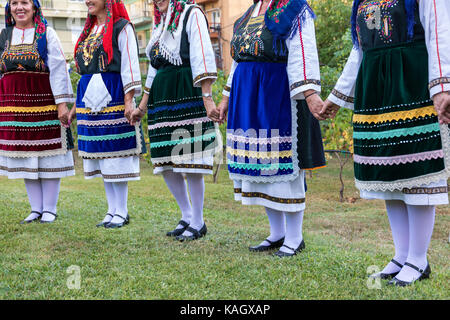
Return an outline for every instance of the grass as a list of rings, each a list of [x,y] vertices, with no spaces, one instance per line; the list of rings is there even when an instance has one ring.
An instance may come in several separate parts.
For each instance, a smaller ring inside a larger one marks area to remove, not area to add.
[[[248,251],[248,246],[258,243],[268,235],[268,222],[262,207],[243,206],[233,200],[233,188],[225,169],[221,172],[218,184],[212,184],[212,177],[207,177],[205,211],[208,234],[204,239],[190,243],[178,243],[165,236],[165,232],[172,229],[180,218],[177,206],[160,176],[153,176],[150,165],[141,163],[141,181],[130,183],[129,197],[130,225],[118,230],[108,230],[94,226],[102,219],[106,209],[106,202],[101,179],[83,180],[81,162],[77,158],[77,176],[63,179],[58,209],[59,219],[52,225],[33,224],[23,225],[18,224],[30,211],[23,181],[0,178],[0,270],[0,299],[296,299],[449,299],[449,244],[450,210],[448,206],[438,207],[435,229],[429,252],[429,260],[432,267],[431,279],[408,288],[393,288],[382,285],[380,289],[369,289],[367,285],[367,270],[371,265],[381,268],[392,258],[394,250],[383,202],[360,200],[354,187],[351,165],[347,165],[344,177],[346,184],[346,198],[357,198],[356,202],[339,203],[338,165],[332,160],[329,167],[313,173],[313,177],[308,179],[307,207],[304,222],[304,236],[307,248],[303,253],[291,259],[278,259],[269,253],[255,254]],[[80,268],[81,282],[80,289],[69,289],[66,282],[72,278],[67,268],[74,265]]]

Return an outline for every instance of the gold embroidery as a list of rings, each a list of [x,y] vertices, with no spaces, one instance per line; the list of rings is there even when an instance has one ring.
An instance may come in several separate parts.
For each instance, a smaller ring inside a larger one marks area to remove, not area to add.
[[[353,123],[382,123],[386,122],[404,120],[411,119],[428,116],[438,116],[433,105],[413,110],[387,113],[375,115],[367,115],[355,114],[353,117]]]
[[[19,113],[38,113],[52,111],[57,111],[57,106],[55,105],[48,105],[50,106],[34,107],[21,107],[9,106],[1,107],[0,105],[0,113],[12,112]]]

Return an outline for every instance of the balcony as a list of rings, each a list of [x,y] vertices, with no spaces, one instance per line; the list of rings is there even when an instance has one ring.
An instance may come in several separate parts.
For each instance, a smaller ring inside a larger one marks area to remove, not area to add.
[[[219,23],[210,23],[210,38],[213,39],[219,39],[221,28],[221,24]]]
[[[146,24],[150,24],[152,21],[152,14],[149,10],[145,10],[138,13],[131,14],[130,17],[131,20],[135,26],[145,25]]]
[[[52,9],[54,8],[53,4],[53,0],[41,0],[40,2],[42,7],[48,9]]]

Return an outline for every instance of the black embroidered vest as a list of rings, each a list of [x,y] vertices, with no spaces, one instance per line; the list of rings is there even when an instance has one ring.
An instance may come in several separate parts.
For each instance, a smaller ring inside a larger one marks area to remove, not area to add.
[[[287,63],[287,54],[288,50],[284,41],[281,43],[282,51],[286,52],[285,56],[276,55],[273,47],[274,41],[272,34],[265,24],[264,15],[252,18],[252,14],[255,7],[254,4],[242,17],[235,22],[234,27],[234,33],[231,42],[231,57],[237,62],[266,62]]]
[[[102,44],[103,42],[103,38],[102,33],[89,35],[84,41],[79,44],[76,54],[77,70],[79,74],[92,74],[110,72],[117,73],[121,73],[121,53],[119,50],[118,39],[119,35],[129,22],[125,19],[120,19],[114,24],[112,42],[113,50],[113,57],[111,63],[108,64],[108,58]]]
[[[409,41],[415,41],[424,40],[424,31],[419,18],[418,6],[416,3],[415,18],[414,35],[412,39],[408,39],[408,24],[404,0],[390,0],[380,1],[366,0],[359,5],[357,17],[357,31],[360,44],[363,51],[374,48],[385,47]]]
[[[3,29],[0,35],[0,73],[19,71],[46,72],[50,71],[43,60],[40,56],[38,51],[36,37],[32,44],[27,44],[11,45],[13,31],[14,27],[8,27]]]
[[[180,56],[182,60],[182,66],[190,66],[190,47],[188,35],[186,29],[187,23],[192,10],[196,7],[194,6],[189,7],[184,20],[183,25],[182,35],[180,47]],[[169,61],[160,54],[159,49],[159,42],[156,42],[152,47],[150,53],[150,62],[152,66],[156,69],[163,68],[172,65]]]

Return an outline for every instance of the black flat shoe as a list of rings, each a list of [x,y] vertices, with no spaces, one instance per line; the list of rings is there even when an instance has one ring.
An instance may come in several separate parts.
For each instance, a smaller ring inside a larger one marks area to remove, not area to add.
[[[248,247],[251,252],[260,252],[267,251],[272,249],[276,249],[280,248],[283,244],[285,238],[284,237],[277,241],[271,241],[267,239],[265,241],[269,243],[270,244],[266,246],[262,245]]]
[[[393,273],[383,273],[381,272],[370,275],[369,278],[377,279],[378,278],[385,280],[389,280],[395,277],[401,271]],[[400,267],[400,271],[403,267],[403,265],[396,261],[397,260],[392,259],[391,262]]]
[[[295,256],[296,254],[301,252],[304,248],[305,250],[305,244],[303,240],[302,241],[297,249],[292,248],[283,244],[282,247],[284,246],[285,247],[293,251],[293,253],[287,253],[280,250],[275,253],[274,255],[280,257],[280,258],[289,257]]]
[[[25,220],[25,219],[20,222],[20,224],[27,224],[31,223],[35,221],[37,221],[42,217],[42,213],[35,211],[31,211],[30,214],[33,213],[35,213],[39,215],[35,218],[31,220]]]
[[[96,227],[106,227],[106,224],[110,223],[108,222],[101,222],[97,224]],[[113,215],[108,213],[107,212],[106,216],[109,216],[113,218]]]
[[[393,285],[401,287],[405,287],[411,285],[417,281],[421,281],[430,277],[431,272],[431,268],[429,264],[427,264],[427,267],[423,270],[414,265],[411,264],[407,262],[405,262],[405,266],[407,266],[417,271],[421,274],[416,280],[409,282],[400,280],[395,277],[391,280],[389,281],[388,285]]]
[[[112,229],[116,228],[120,228],[128,224],[129,224],[130,219],[128,213],[126,219],[119,215],[114,215],[114,217],[116,216],[120,217],[123,221],[119,223],[114,223],[110,222],[105,225],[105,228],[112,228]]]
[[[41,219],[40,222],[40,223],[45,224],[47,224],[55,222],[57,218],[57,214],[47,211],[43,211],[42,214],[47,213],[48,213],[54,216],[56,218],[52,221],[46,221]]]
[[[189,226],[189,224],[183,220],[180,220],[178,223],[178,224],[183,226],[183,228],[177,229],[175,229],[171,231],[167,232],[167,234],[166,235],[170,237],[175,237],[180,235],[184,233],[184,232]]]
[[[196,240],[205,236],[207,232],[207,228],[205,223],[202,228],[199,230],[194,229],[190,227],[187,227],[186,231],[188,231],[192,233],[192,235],[190,236],[178,235],[180,236],[175,237],[175,239],[181,242],[185,241],[189,241]]]

